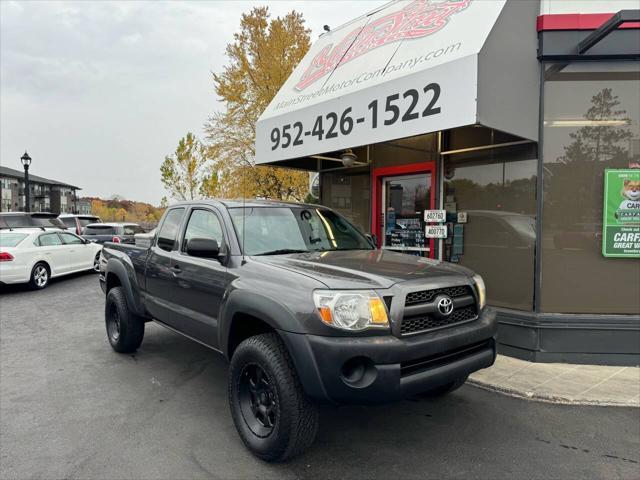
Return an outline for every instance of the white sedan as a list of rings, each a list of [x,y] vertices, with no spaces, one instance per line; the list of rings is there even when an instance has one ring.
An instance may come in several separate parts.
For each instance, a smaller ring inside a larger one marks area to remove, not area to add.
[[[41,289],[46,287],[49,282],[50,278],[87,270],[99,271],[99,262],[102,246],[88,241],[72,233],[60,230],[47,230],[35,228],[16,228],[0,230],[0,284],[28,283],[33,289]]]

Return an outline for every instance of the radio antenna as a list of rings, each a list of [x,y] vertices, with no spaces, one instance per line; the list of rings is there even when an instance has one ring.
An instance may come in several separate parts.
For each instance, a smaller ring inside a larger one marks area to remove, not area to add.
[[[243,186],[242,190],[243,196],[243,203],[242,210],[243,208],[242,227],[242,247],[241,245],[242,253],[242,258],[241,265],[244,265],[246,263],[245,256],[245,242],[246,232],[245,227],[246,221],[245,223],[246,217],[246,170],[247,166],[246,163],[242,170],[242,180]]]

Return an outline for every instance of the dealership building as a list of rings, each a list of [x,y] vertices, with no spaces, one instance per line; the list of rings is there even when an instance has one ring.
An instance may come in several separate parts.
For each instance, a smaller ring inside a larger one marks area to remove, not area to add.
[[[640,174],[640,14],[637,1],[492,0],[420,0],[392,2],[321,35],[257,122],[256,163],[317,171],[319,202],[339,211],[376,240],[380,248],[459,263],[481,274],[487,283],[488,301],[498,312],[500,352],[532,361],[596,363],[626,365],[640,363],[640,209]]]

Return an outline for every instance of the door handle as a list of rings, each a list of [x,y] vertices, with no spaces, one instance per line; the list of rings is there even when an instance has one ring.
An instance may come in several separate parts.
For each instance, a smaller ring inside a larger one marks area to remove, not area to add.
[[[171,268],[173,274],[176,275],[180,274],[182,271],[179,265],[173,265]]]

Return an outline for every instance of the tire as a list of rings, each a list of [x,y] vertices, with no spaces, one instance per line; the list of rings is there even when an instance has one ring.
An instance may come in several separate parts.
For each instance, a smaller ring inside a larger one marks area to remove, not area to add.
[[[94,261],[92,269],[95,273],[99,273],[100,269],[100,262],[101,252],[98,252],[94,258]]]
[[[303,390],[289,354],[280,337],[275,332],[251,337],[242,342],[237,348],[231,360],[229,376],[228,392],[231,413],[238,432],[245,445],[254,455],[268,462],[280,462],[296,456],[311,446],[315,438],[318,427],[318,411],[316,406],[308,399]]]
[[[29,284],[29,288],[36,290],[44,289],[48,285],[50,278],[50,271],[48,266],[43,262],[39,262],[34,265],[31,274]]]
[[[121,287],[113,287],[107,294],[105,305],[105,323],[108,339],[111,346],[117,353],[133,353],[138,349],[142,342],[144,336],[145,324],[144,320],[130,311],[128,307],[124,293]]]
[[[463,386],[469,376],[465,376],[460,378],[459,378],[454,381],[438,387],[432,390],[430,390],[424,393],[423,396],[432,398],[436,397],[440,397],[448,394],[453,392]]]

